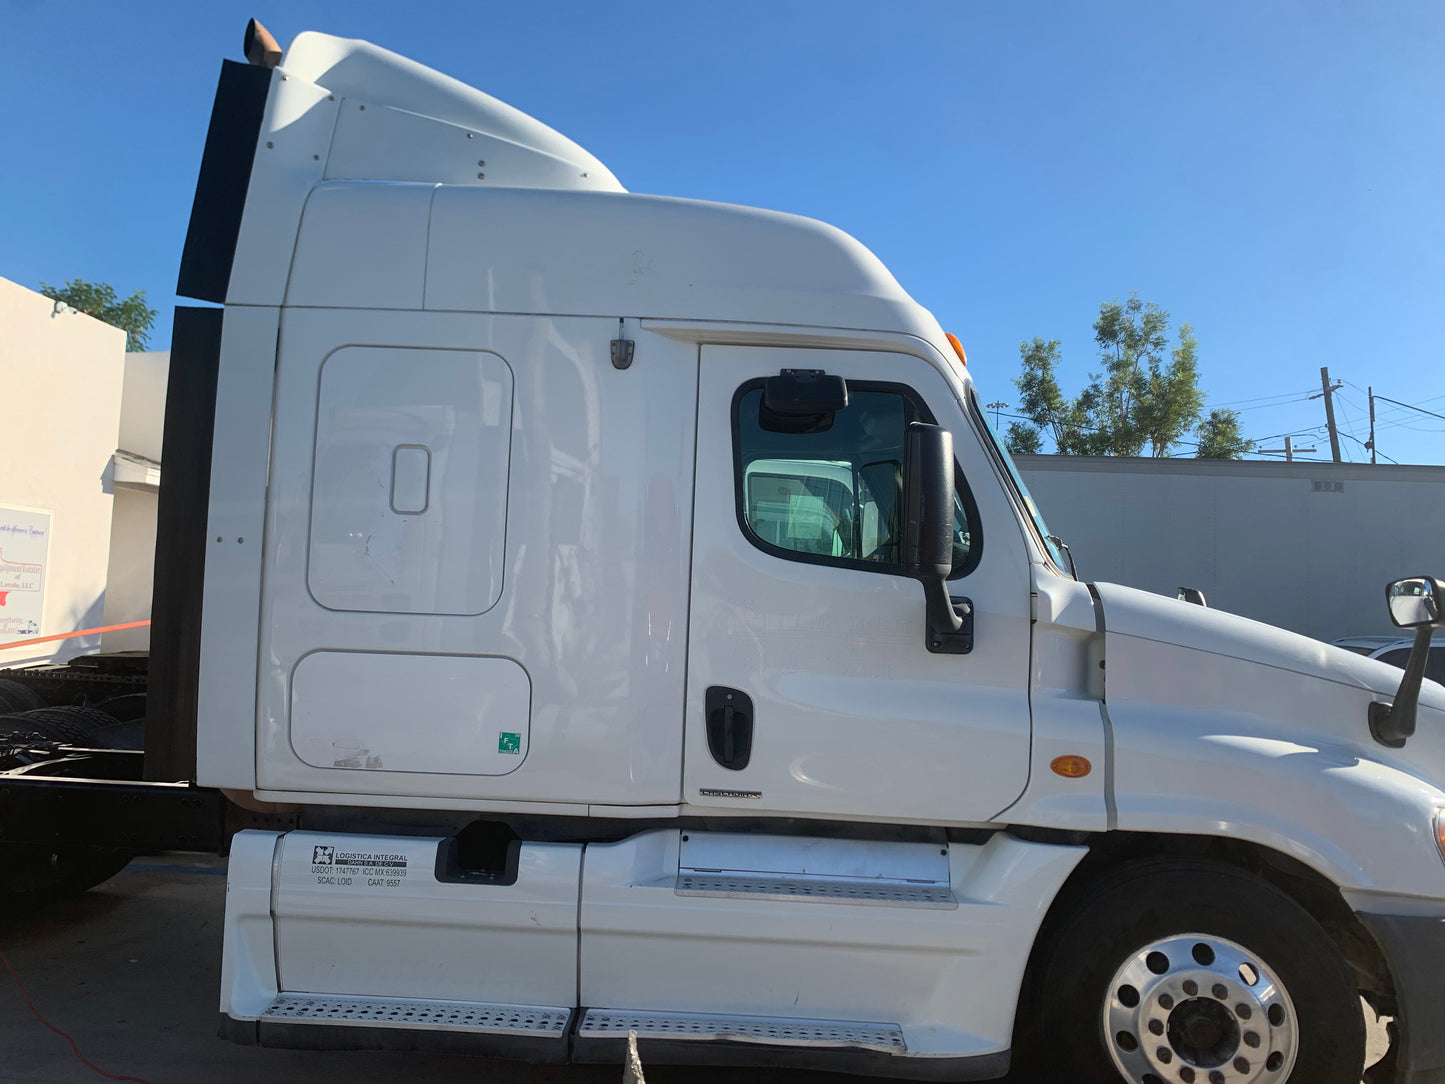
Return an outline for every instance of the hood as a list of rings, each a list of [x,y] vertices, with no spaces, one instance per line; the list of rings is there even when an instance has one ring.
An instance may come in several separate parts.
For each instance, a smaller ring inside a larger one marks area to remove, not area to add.
[[[1369,699],[1392,698],[1396,692],[1403,672],[1398,668],[1326,643],[1254,620],[1132,588],[1108,583],[1091,584],[1102,606],[1105,629],[1108,637],[1131,637],[1246,662],[1294,674],[1320,679],[1373,695]],[[1427,680],[1422,687],[1420,705],[1445,712],[1445,687]],[[1118,645],[1127,654],[1130,648]]]
[[[1372,739],[1367,722],[1370,703],[1392,698],[1403,671],[1335,647],[1238,616],[1111,584],[1095,584],[1093,589],[1104,628],[1104,716],[1108,736],[1114,823],[1120,829],[1210,835],[1249,840],[1302,861],[1342,886],[1404,891],[1434,898],[1445,894],[1431,820],[1445,802],[1445,687],[1429,681],[1422,688],[1416,732],[1403,749],[1388,749]]]

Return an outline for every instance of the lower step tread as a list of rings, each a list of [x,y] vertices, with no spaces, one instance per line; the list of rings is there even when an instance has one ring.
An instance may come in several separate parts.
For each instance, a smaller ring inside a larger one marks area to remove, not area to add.
[[[439,1000],[284,993],[279,995],[261,1015],[261,1020],[326,1025],[453,1031],[474,1034],[492,1034],[522,1037],[560,1037],[566,1035],[572,1016],[571,1008],[495,1004]]]
[[[733,1041],[803,1047],[874,1050],[889,1053],[903,1053],[907,1049],[901,1028],[897,1024],[883,1023],[705,1014],[671,1013],[606,1009],[587,1009],[576,1032],[579,1038],[626,1038],[630,1031],[636,1031],[639,1040],[658,1039],[706,1041]]]

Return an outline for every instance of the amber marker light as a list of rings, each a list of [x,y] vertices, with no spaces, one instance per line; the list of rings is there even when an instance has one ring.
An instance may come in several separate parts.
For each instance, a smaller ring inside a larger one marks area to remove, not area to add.
[[[1445,807],[1437,808],[1434,817],[1434,825],[1437,845],[1443,861],[1445,859]]]
[[[968,363],[965,351],[958,338],[951,333],[946,333],[946,337],[962,364],[966,367]]]
[[[1074,779],[1086,777],[1092,770],[1091,762],[1085,757],[1077,755],[1063,755],[1053,759],[1050,764],[1051,771],[1062,777]]]

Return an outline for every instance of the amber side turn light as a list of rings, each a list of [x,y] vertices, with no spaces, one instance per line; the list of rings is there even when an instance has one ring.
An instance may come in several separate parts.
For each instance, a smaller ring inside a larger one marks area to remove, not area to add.
[[[1077,755],[1062,755],[1051,760],[1050,767],[1055,774],[1067,778],[1081,778],[1089,775],[1093,767],[1087,758]]]
[[[965,351],[958,338],[951,333],[945,333],[946,337],[962,364],[967,367],[967,359]]]

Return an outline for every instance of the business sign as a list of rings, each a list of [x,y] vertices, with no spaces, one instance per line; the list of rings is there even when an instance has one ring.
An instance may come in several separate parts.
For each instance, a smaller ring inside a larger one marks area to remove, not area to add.
[[[50,535],[51,516],[48,512],[0,506],[0,643],[40,635]]]

